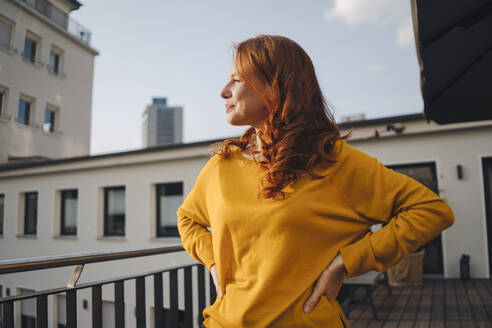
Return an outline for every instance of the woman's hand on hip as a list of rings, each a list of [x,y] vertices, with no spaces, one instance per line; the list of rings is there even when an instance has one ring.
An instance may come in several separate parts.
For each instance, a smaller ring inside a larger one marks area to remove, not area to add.
[[[212,276],[216,291],[218,297],[222,298],[222,291],[220,285],[219,279],[216,268],[215,264],[213,264],[210,269],[210,272]]]
[[[324,295],[333,301],[336,297],[336,295],[342,284],[345,278],[347,273],[342,257],[338,254],[335,258],[327,267],[322,273],[316,282],[311,295],[309,296],[304,305],[304,312],[308,313],[312,311],[317,304],[320,298]]]

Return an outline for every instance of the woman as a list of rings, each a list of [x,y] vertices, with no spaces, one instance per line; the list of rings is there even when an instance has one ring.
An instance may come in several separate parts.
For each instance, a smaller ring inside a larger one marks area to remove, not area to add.
[[[206,328],[228,327],[349,327],[336,296],[344,279],[373,270],[382,271],[396,264],[403,257],[434,238],[455,221],[452,210],[441,198],[415,180],[386,168],[375,159],[353,148],[344,141],[322,95],[311,60],[300,46],[286,37],[260,35],[237,45],[229,79],[221,93],[225,103],[228,124],[250,126],[239,140],[226,140],[201,171],[195,185],[177,212],[179,230],[183,246],[190,255],[208,268],[212,275],[218,295],[216,301],[202,312]],[[385,227],[374,233],[368,231],[369,226],[386,221]]]

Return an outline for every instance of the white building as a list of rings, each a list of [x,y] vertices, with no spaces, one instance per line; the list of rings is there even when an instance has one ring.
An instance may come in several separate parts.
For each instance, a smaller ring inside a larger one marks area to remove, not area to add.
[[[152,147],[161,145],[178,144],[183,142],[183,108],[179,106],[167,106],[167,98],[153,98],[153,102],[145,110],[142,116],[142,147]]]
[[[90,46],[90,32],[68,16],[71,11],[79,8],[81,4],[74,0],[54,0],[50,2],[43,0],[2,0],[0,4],[0,163],[12,160],[26,159],[71,157],[89,154],[94,57],[99,53]]]
[[[94,250],[117,249],[179,243],[180,239],[176,232],[175,210],[193,186],[199,172],[208,159],[209,146],[219,139],[204,142],[166,146],[111,154],[70,158],[36,163],[13,163],[0,166],[0,250],[0,260],[73,253]],[[486,227],[492,227],[492,121],[453,124],[442,126],[427,122],[421,114],[340,124],[344,131],[353,126],[353,136],[348,142],[357,148],[377,158],[386,165],[416,177],[439,193],[452,207],[455,215],[455,223],[428,246],[427,273],[448,278],[460,277],[459,263],[462,254],[470,254],[471,276],[475,278],[489,278],[491,273],[489,243],[492,236]],[[87,266],[79,282],[93,281],[195,262],[185,252],[162,256],[105,263]],[[39,290],[65,285],[71,274],[71,268],[45,270],[20,274],[0,275],[0,285],[5,293],[7,287],[12,295],[24,289]],[[90,325],[90,311],[83,308],[83,300],[91,300],[90,291],[78,293],[78,317],[82,326]],[[148,285],[147,300],[147,324],[152,328],[152,293]],[[125,299],[128,309],[135,307],[134,288],[130,287]],[[109,308],[113,299],[112,290],[103,289],[103,298]],[[63,317],[54,310],[50,315],[51,328]],[[127,327],[134,327],[133,311],[127,311]],[[55,309],[60,300],[52,298],[49,307]]]

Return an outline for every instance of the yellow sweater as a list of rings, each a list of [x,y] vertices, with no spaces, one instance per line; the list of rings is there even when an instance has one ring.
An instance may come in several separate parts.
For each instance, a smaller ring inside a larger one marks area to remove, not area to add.
[[[330,175],[316,181],[307,174],[302,175],[296,183],[284,189],[286,200],[261,200],[257,198],[259,182],[265,172],[234,147],[231,159],[223,159],[216,155],[210,159],[200,173],[194,186],[177,212],[179,231],[184,249],[195,259],[209,268],[215,263],[224,296],[202,311],[206,328],[265,327],[342,327],[348,323],[338,302],[322,296],[314,310],[307,314],[302,311],[304,303],[311,293],[316,279],[340,251],[347,270],[347,277],[357,276],[372,270],[382,271],[398,263],[400,259],[436,237],[440,232],[453,224],[454,216],[450,207],[432,191],[414,180],[385,167],[374,158],[354,148],[343,141],[337,141],[333,150],[337,162],[332,165],[324,164],[317,167],[316,172]],[[368,231],[370,225],[388,221],[385,227],[374,233]]]

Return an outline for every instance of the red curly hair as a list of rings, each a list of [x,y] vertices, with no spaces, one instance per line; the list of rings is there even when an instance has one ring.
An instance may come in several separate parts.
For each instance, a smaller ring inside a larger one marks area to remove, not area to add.
[[[230,158],[232,144],[244,151],[259,138],[261,145],[261,151],[253,151],[253,158],[258,166],[266,170],[258,196],[263,198],[284,199],[285,195],[282,190],[296,181],[300,175],[306,172],[313,178],[317,179],[325,177],[314,173],[313,166],[323,161],[330,163],[334,161],[330,154],[336,140],[349,138],[350,133],[342,137],[320,88],[311,59],[297,43],[285,37],[272,35],[257,35],[234,46],[236,66],[240,76],[262,100],[268,112],[267,118],[257,133],[254,127],[248,128],[239,139],[227,139],[217,144],[221,150],[212,152],[224,158]],[[255,156],[261,153],[263,160],[258,160]]]

